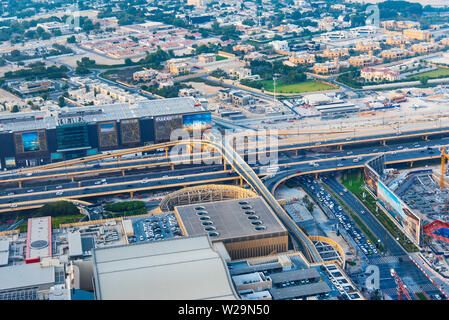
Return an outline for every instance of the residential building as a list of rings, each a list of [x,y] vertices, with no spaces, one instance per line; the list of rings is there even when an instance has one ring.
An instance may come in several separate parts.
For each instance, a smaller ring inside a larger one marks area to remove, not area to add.
[[[371,54],[362,54],[364,55],[354,56],[350,57],[348,61],[351,66],[360,67],[364,67],[378,63],[380,59],[376,57]]]
[[[410,40],[429,41],[430,41],[431,35],[431,34],[429,31],[416,29],[404,29],[403,32],[404,37],[405,37]]]
[[[325,56],[327,58],[333,59],[337,58],[339,59],[350,55],[347,48],[333,48],[327,47],[325,51],[323,51],[323,56]]]
[[[365,42],[359,41],[355,48],[356,51],[366,52],[380,50],[380,44],[377,42]]]
[[[400,73],[398,71],[394,71],[388,68],[383,68],[365,67],[361,72],[361,77],[367,81],[372,82],[391,81],[389,82],[399,80]]]
[[[315,63],[315,57],[313,54],[305,53],[294,53],[290,56],[289,60],[292,64],[296,65],[300,64],[301,65],[307,65]]]

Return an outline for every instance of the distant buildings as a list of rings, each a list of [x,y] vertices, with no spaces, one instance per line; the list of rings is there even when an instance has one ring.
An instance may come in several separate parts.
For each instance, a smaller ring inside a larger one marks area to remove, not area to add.
[[[290,48],[289,50],[288,42],[284,40],[283,41],[279,41],[279,40],[277,41],[272,41],[271,44],[276,51],[289,52]]]
[[[365,42],[359,41],[355,48],[356,51],[367,52],[379,50],[381,49],[380,44],[377,42]]]
[[[412,52],[419,54],[428,54],[432,52],[434,52],[440,49],[440,46],[436,43],[432,41],[433,42],[422,42],[412,45],[411,48]]]
[[[329,61],[330,62],[319,63],[315,63],[313,67],[313,69],[314,73],[319,74],[324,74],[322,75],[330,74],[334,74],[339,72],[340,66],[338,62],[336,61],[331,62]]]
[[[300,53],[302,54],[297,53],[293,53],[290,57],[288,61],[295,65],[309,65],[315,63],[315,57],[313,54],[305,53]]]
[[[400,73],[387,68],[383,68],[365,67],[365,68],[361,70],[361,77],[367,81],[369,82],[394,81],[399,80]]]
[[[348,61],[351,66],[358,67],[365,67],[371,65],[373,65],[381,61],[382,60],[376,57],[371,54],[363,54],[365,55],[354,56],[350,57]]]
[[[347,56],[349,56],[349,52],[347,48],[333,48],[327,47],[325,51],[323,51],[323,56],[327,58],[332,59],[339,58],[337,59],[343,58]]]
[[[404,29],[403,32],[404,37],[410,40],[429,41],[430,41],[431,35],[431,34],[429,31],[416,29]]]
[[[406,50],[404,45],[401,45],[401,48],[394,48],[387,50],[382,51],[381,54],[382,58],[387,59],[393,60],[402,59],[407,57],[410,56],[411,52],[407,50]]]

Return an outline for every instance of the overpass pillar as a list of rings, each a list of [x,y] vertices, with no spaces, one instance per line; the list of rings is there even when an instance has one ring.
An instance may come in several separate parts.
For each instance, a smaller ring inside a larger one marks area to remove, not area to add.
[[[74,182],[74,175],[71,175],[71,182]]]
[[[170,165],[172,171],[174,171],[174,165],[172,162]]]
[[[423,136],[423,140],[427,141],[428,139],[428,135],[424,135],[426,136]]]
[[[410,162],[410,167],[413,167],[413,161]]]
[[[386,146],[386,140],[381,140],[381,145]]]
[[[223,158],[223,169],[226,170],[226,161],[224,157]]]
[[[297,148],[294,152],[296,153],[294,153],[296,158],[298,155],[298,149]]]
[[[130,198],[133,199],[134,197],[134,193],[132,190],[130,193]]]
[[[19,188],[22,188],[22,180],[19,180],[18,183]]]
[[[242,178],[238,179],[240,180],[240,186],[243,186],[244,182],[243,184],[243,179]]]
[[[121,159],[121,155],[119,155],[115,158],[117,158],[117,162],[119,162]]]
[[[168,157],[168,147],[163,148],[165,149],[165,157]]]
[[[121,170],[122,176],[125,176],[125,170],[123,169]]]
[[[338,145],[338,150],[341,151],[343,150],[343,145]]]

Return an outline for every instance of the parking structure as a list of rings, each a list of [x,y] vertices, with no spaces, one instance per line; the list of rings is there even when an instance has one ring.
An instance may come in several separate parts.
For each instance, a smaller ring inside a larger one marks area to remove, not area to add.
[[[170,214],[165,214],[132,218],[132,223],[134,230],[134,235],[127,237],[130,243],[146,241],[155,241],[181,236],[183,236],[182,232],[179,226],[177,219],[173,213],[168,213]]]

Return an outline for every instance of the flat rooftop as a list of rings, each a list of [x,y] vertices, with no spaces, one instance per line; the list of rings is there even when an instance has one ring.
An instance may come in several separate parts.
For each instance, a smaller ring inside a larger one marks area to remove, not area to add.
[[[305,269],[286,272],[282,272],[270,274],[270,278],[271,278],[273,283],[281,283],[289,281],[293,281],[304,280],[314,278],[320,278],[320,274],[317,270],[313,268],[308,268],[310,269]]]
[[[237,199],[174,207],[182,227],[183,226],[188,235],[198,235],[209,234],[212,241],[246,237],[257,238],[262,235],[271,234],[286,235],[287,231],[279,220],[261,197],[252,197],[254,198]]]
[[[206,235],[205,236],[191,237],[176,238],[154,242],[143,242],[112,247],[93,249],[93,259],[95,288],[96,300],[166,300],[237,299],[225,264],[217,252],[212,249],[211,243]]]
[[[42,284],[51,284],[55,282],[55,267],[42,267],[37,263],[32,264],[21,264],[12,266],[8,266],[0,268],[0,291],[4,291],[31,287],[38,286]]]
[[[308,284],[304,285],[294,286],[283,288],[275,288],[271,289],[272,298],[276,300],[299,298],[331,292],[330,287],[324,282],[318,282],[316,283]]]
[[[52,236],[51,217],[47,216],[48,217],[29,218],[28,221],[27,239],[26,256],[26,261],[32,261],[36,262],[45,257],[52,257]]]
[[[191,97],[174,98],[142,101],[133,104],[127,103],[98,106],[80,107],[66,107],[54,112],[39,111],[35,112],[25,112],[2,115],[0,117],[0,132],[5,131],[22,132],[20,131],[43,129],[51,129],[58,126],[58,118],[60,121],[64,118],[82,118],[81,123],[101,122],[148,117],[167,116],[179,114],[195,113],[205,111],[200,107],[195,107],[195,100]]]

